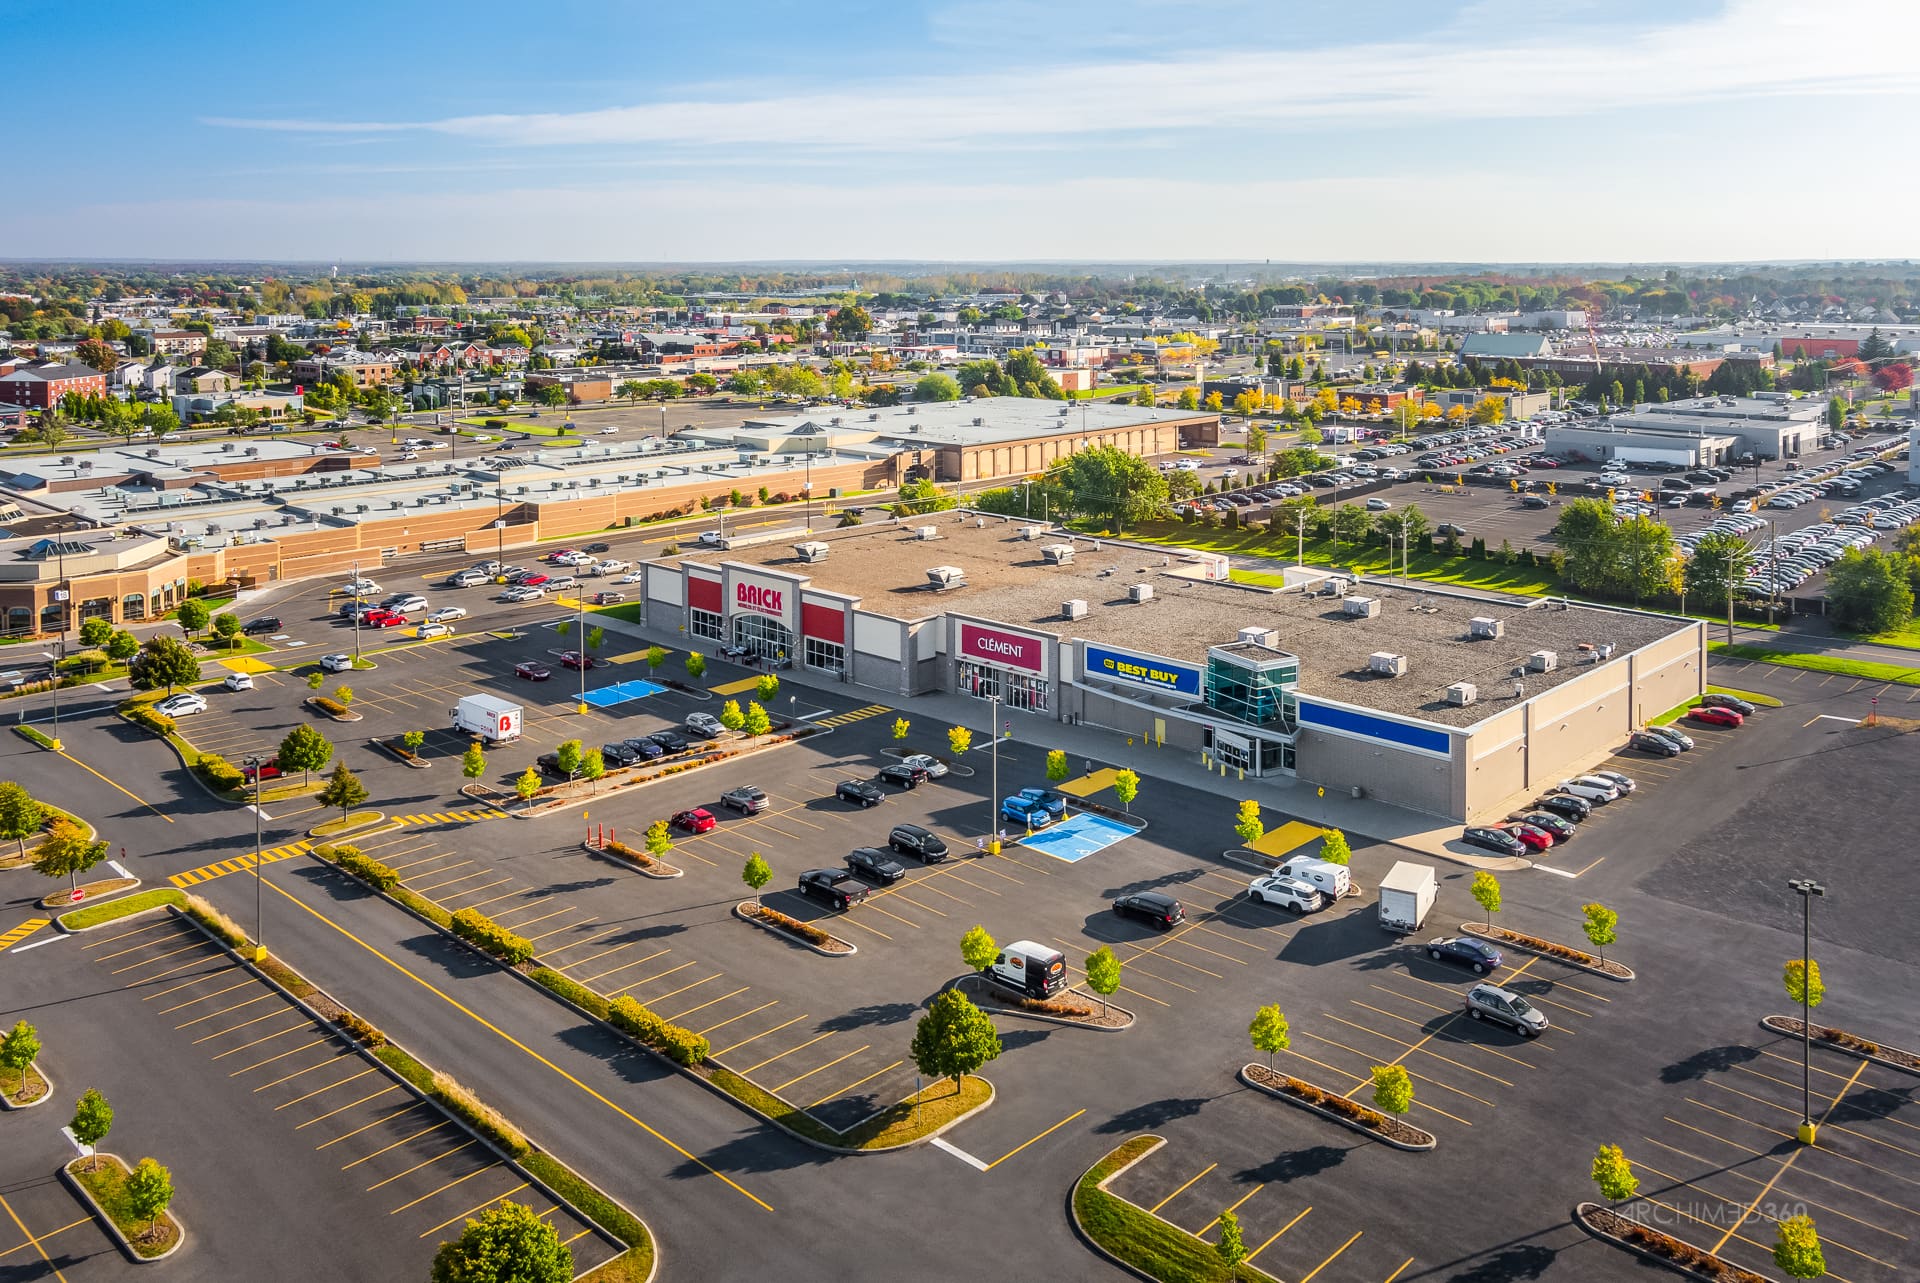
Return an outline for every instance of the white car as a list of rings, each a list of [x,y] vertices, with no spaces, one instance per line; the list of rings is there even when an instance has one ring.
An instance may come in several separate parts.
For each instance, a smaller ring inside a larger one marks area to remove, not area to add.
[[[1377,497],[1370,497],[1365,502],[1365,507],[1372,511],[1382,511],[1389,510],[1392,506],[1390,501]]]
[[[416,638],[424,640],[434,638],[453,635],[455,630],[451,626],[441,623],[423,623],[414,630]]]
[[[614,580],[615,584],[622,585],[636,585],[642,583],[644,579],[644,573],[637,571],[621,576]]]
[[[924,754],[913,754],[902,759],[903,765],[925,771],[930,778],[944,777],[948,772],[948,766],[934,757]]]
[[[242,672],[232,672],[223,681],[224,688],[229,691],[247,691],[255,689],[255,684],[250,674]]]
[[[426,616],[426,623],[445,623],[467,617],[468,611],[464,608],[456,606],[447,606],[435,610]]]
[[[189,692],[182,692],[159,701],[153,706],[156,712],[166,716],[176,718],[206,711],[209,706],[205,698],[197,694]]]
[[[500,600],[512,603],[522,603],[543,599],[546,595],[545,588],[538,586],[517,586],[509,589],[501,595]]]
[[[365,578],[347,581],[338,591],[348,595],[365,595],[380,592],[382,587],[376,582]]]
[[[1255,877],[1250,881],[1248,893],[1253,902],[1286,908],[1298,914],[1313,912],[1324,906],[1327,898],[1317,888],[1301,879],[1282,874]]]
[[[618,427],[610,426],[600,430],[600,435],[615,435],[619,431]]]
[[[1603,804],[1616,800],[1620,795],[1618,788],[1610,782],[1596,777],[1584,776],[1560,782],[1558,790],[1594,803]]]
[[[338,673],[352,670],[354,662],[353,655],[345,653],[337,653],[322,656],[319,662],[323,671]]]
[[[616,558],[609,558],[594,564],[591,568],[591,573],[597,576],[602,576],[627,572],[631,569],[630,563]]]
[[[389,603],[385,608],[396,614],[408,614],[418,611],[423,611],[427,609],[429,604],[423,596],[411,595]]]

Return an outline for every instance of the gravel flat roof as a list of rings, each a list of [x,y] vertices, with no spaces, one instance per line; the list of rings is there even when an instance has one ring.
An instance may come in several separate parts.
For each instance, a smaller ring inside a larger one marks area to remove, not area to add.
[[[1364,581],[1351,594],[1380,600],[1374,618],[1348,618],[1342,600],[1194,580],[1170,573],[1184,564],[1179,550],[1053,532],[1030,542],[1020,536],[1025,522],[986,518],[984,527],[949,512],[812,536],[832,548],[826,561],[803,564],[787,542],[683,557],[683,561],[740,562],[808,576],[816,588],[861,597],[861,609],[914,620],[950,611],[1201,664],[1209,646],[1233,643],[1244,626],[1271,629],[1277,648],[1301,658],[1301,692],[1451,725],[1469,725],[1491,714],[1488,697],[1510,695],[1511,672],[1536,650],[1556,651],[1560,665],[1552,672],[1525,675],[1529,697],[1591,670],[1578,662],[1580,644],[1612,644],[1617,658],[1694,625],[1680,618],[1534,599]],[[1393,679],[1368,672],[1368,657],[1382,651],[1406,656],[1407,674]],[[928,568],[957,565],[967,576],[964,586],[937,592],[928,587]],[[1445,704],[1445,687],[1464,680],[1480,686],[1483,702],[1464,708]],[[1469,641],[1469,618],[1501,619],[1503,638]],[[1075,550],[1071,566],[1048,564],[1041,548],[1071,541]],[[1061,604],[1084,599],[1089,613],[1078,621],[1065,619]],[[1151,601],[1131,604],[1127,589],[1138,582],[1152,585]],[[938,537],[921,541],[914,531],[931,525]]]

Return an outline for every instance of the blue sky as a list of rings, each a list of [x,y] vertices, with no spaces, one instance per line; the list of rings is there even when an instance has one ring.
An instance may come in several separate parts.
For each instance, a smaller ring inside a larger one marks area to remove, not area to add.
[[[50,166],[0,214],[0,255],[391,260],[631,261],[1200,259],[1500,261],[1920,257],[1919,181],[1898,144],[1920,101],[1920,3],[1858,0],[1836,9],[1771,0],[1340,0],[958,0],[954,3],[742,0],[680,6],[582,0],[209,5],[190,11],[108,0],[77,28],[69,5],[13,0],[9,25],[15,137],[66,140],[36,155]]]

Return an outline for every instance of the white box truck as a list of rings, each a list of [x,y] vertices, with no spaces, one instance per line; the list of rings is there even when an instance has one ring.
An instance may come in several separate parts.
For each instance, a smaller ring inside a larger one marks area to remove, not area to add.
[[[475,694],[462,697],[452,713],[455,730],[475,736],[493,745],[518,739],[523,729],[523,708],[518,704],[492,695]]]
[[[1404,934],[1419,930],[1434,901],[1437,884],[1434,869],[1430,866],[1401,861],[1395,864],[1379,885],[1379,921],[1382,928]]]

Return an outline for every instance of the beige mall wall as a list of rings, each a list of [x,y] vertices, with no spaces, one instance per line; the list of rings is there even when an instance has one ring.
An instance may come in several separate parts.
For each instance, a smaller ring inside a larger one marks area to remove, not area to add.
[[[1444,817],[1455,814],[1455,763],[1398,750],[1389,745],[1347,738],[1302,726],[1296,738],[1296,772],[1299,778],[1343,794],[1358,786],[1372,799]]]

